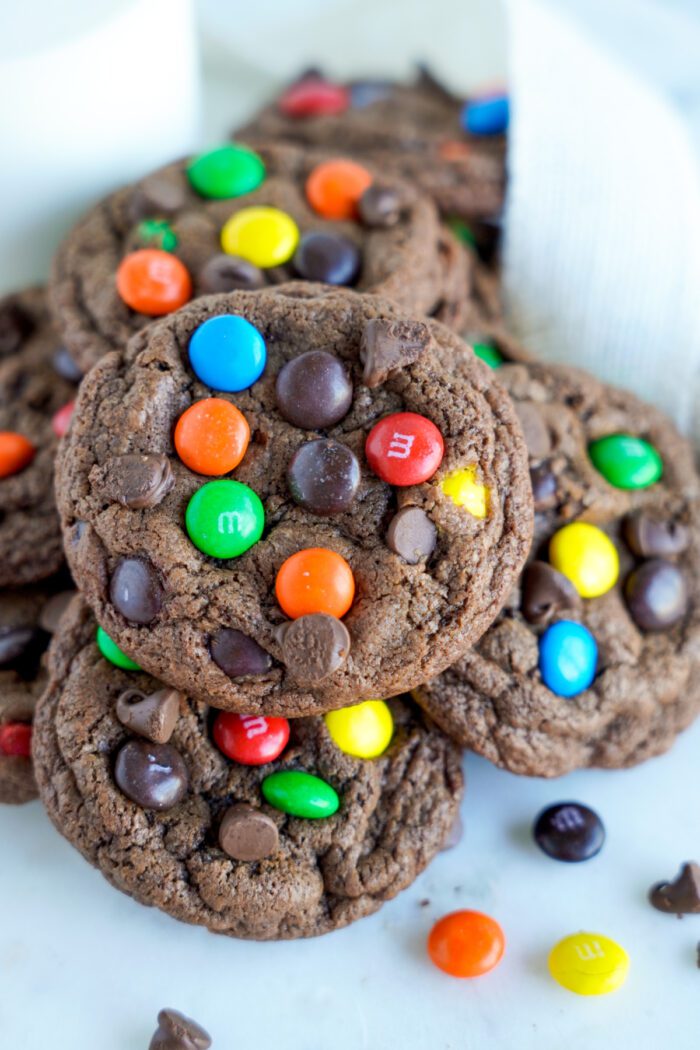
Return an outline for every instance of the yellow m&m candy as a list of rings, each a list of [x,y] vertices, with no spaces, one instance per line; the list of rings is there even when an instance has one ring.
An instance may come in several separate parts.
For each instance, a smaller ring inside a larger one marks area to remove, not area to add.
[[[548,964],[551,975],[560,985],[579,995],[601,995],[617,990],[625,981],[629,967],[629,958],[625,950],[613,940],[596,933],[581,932],[566,937],[555,945],[549,954]]]
[[[392,714],[387,704],[382,700],[370,700],[354,706],[330,712],[325,715],[326,724],[331,737],[340,750],[355,757],[366,759],[378,757],[385,751],[392,739],[394,726]]]
[[[606,534],[596,526],[582,522],[574,522],[558,530],[551,539],[549,549],[549,560],[552,566],[569,579],[583,598],[594,598],[604,595],[616,584],[619,574],[619,556],[614,544]]]
[[[293,219],[286,213],[274,207],[262,206],[253,206],[242,209],[233,215],[221,229],[221,244],[224,252],[242,258],[263,269],[281,265],[288,261],[296,250],[299,240],[299,230]]]
[[[477,481],[477,469],[475,465],[470,465],[469,467],[452,471],[441,483],[441,489],[458,506],[464,508],[475,517],[483,519],[488,515],[489,491],[487,487]]]

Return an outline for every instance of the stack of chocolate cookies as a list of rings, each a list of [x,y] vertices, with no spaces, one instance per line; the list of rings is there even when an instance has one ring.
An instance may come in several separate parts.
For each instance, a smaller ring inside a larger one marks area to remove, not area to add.
[[[551,776],[585,765],[623,766],[664,750],[700,708],[698,481],[689,446],[658,413],[580,371],[541,365],[509,335],[501,317],[494,241],[505,180],[504,99],[457,101],[425,72],[410,86],[373,82],[334,84],[315,72],[304,75],[230,143],[167,166],[114,193],[85,216],[58,250],[49,291],[53,329],[40,292],[12,298],[2,308],[1,410],[7,414],[4,532],[8,531],[4,602],[8,684],[0,697],[0,720],[27,739],[35,699],[33,758],[41,798],[57,828],[119,889],[182,920],[242,938],[290,938],[327,932],[371,912],[409,883],[452,838],[462,792],[461,750],[468,746],[516,773]],[[64,554],[79,593],[65,606]],[[8,699],[19,688],[26,706]]]

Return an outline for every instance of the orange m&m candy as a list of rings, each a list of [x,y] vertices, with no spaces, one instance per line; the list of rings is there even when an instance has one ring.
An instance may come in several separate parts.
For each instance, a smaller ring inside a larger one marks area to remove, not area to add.
[[[341,618],[349,611],[353,600],[355,588],[353,573],[347,561],[334,551],[324,548],[306,548],[287,558],[278,571],[275,586],[277,600],[285,614],[292,619],[315,613],[324,613]]]
[[[250,430],[247,420],[237,407],[222,398],[211,397],[195,402],[179,418],[175,428],[174,437],[175,448],[182,462],[191,470],[207,476],[219,476],[231,472],[243,459],[250,440]]]
[[[161,316],[177,310],[192,297],[192,282],[189,272],[182,262],[172,253],[156,249],[141,249],[125,256],[119,265],[116,276],[117,291],[124,302],[133,310],[151,316]]]
[[[427,949],[432,962],[440,969],[452,976],[464,978],[481,976],[494,968],[501,960],[505,947],[505,938],[500,925],[488,915],[473,910],[461,910],[446,915],[433,926],[428,938]]]
[[[363,193],[372,184],[372,176],[362,165],[346,159],[334,159],[322,163],[316,166],[307,178],[306,187],[307,199],[314,210],[324,218],[334,220],[353,219],[356,215],[358,202]]]
[[[34,444],[21,434],[9,431],[0,431],[0,478],[4,478],[18,473],[27,467],[34,458],[36,451]]]

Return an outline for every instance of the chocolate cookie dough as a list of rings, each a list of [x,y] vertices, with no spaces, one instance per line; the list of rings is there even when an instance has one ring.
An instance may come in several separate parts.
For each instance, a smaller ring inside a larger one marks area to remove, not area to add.
[[[65,617],[50,653],[50,683],[36,714],[34,755],[41,796],[56,827],[118,889],[181,920],[236,937],[266,940],[318,935],[343,926],[374,911],[410,883],[441,848],[455,820],[462,788],[459,750],[405,698],[389,701],[394,737],[378,758],[360,759],[340,749],[322,717],[292,721],[288,743],[277,759],[256,766],[232,760],[215,745],[212,730],[213,711],[181,696],[178,717],[167,744],[154,744],[124,727],[116,715],[121,696],[138,690],[146,696],[164,688],[147,674],[122,671],[101,657],[95,644],[95,621],[79,598]],[[247,740],[260,741],[271,729],[268,719],[238,719]],[[118,783],[125,750],[139,751],[141,758]],[[163,800],[165,781],[178,781],[180,792]]]
[[[33,289],[0,298],[0,587],[15,586],[42,580],[58,570],[63,561],[61,538],[53,491],[53,466],[59,435],[67,425],[70,409],[63,411],[75,396],[76,384],[80,377],[74,364],[61,346],[50,320],[43,290]]]
[[[175,687],[218,707],[250,713],[302,716],[405,691],[452,663],[492,622],[522,566],[530,543],[532,523],[527,457],[514,410],[502,387],[456,336],[435,322],[410,319],[381,298],[298,284],[260,292],[239,292],[200,300],[132,338],[124,353],[103,358],[82,384],[74,421],[59,460],[58,491],[69,560],[79,585],[110,638],[141,666]]]
[[[663,752],[700,711],[700,539],[698,512],[699,485],[691,447],[661,413],[625,392],[617,390],[574,368],[534,365],[505,365],[496,372],[514,399],[529,448],[535,504],[535,540],[529,564],[499,618],[472,651],[414,693],[417,700],[454,739],[515,773],[552,777],[582,766],[623,767]]]
[[[242,145],[229,145],[166,167],[107,197],[84,217],[63,242],[54,260],[50,291],[53,310],[66,345],[85,371],[108,350],[121,349],[131,335],[151,320],[205,294],[269,286],[293,279],[325,282],[385,296],[414,313],[433,315],[459,330],[469,307],[474,263],[450,231],[439,222],[433,202],[413,186],[378,168],[288,146],[260,144],[256,153]]]

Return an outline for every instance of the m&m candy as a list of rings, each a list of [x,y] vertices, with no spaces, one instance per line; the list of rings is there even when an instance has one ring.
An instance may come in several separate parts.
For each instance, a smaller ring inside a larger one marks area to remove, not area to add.
[[[36,448],[34,444],[21,434],[10,431],[0,431],[0,478],[5,478],[18,473],[25,469],[32,461],[36,453]]]
[[[150,316],[160,316],[175,311],[188,302],[192,295],[192,282],[189,272],[180,259],[166,251],[146,248],[130,253],[123,258],[117,270],[116,277],[117,291],[124,303],[135,311]]]
[[[261,786],[262,793],[266,801],[274,807],[293,816],[309,819],[322,819],[333,815],[339,809],[340,799],[332,786],[320,778],[305,771],[293,770],[283,770],[271,774],[264,779]]]
[[[629,958],[625,950],[613,940],[598,933],[580,932],[566,937],[557,943],[549,954],[548,965],[551,976],[563,987],[579,995],[601,995],[615,991],[625,982],[629,968]]]
[[[348,108],[350,99],[348,89],[318,77],[308,77],[289,87],[279,99],[278,107],[285,116],[299,118],[340,114]]]
[[[187,168],[187,173],[190,184],[202,197],[219,199],[236,197],[254,191],[265,179],[265,167],[261,158],[249,148],[233,144],[228,144],[200,154],[192,159]]]
[[[293,256],[299,241],[299,230],[294,220],[286,213],[276,208],[267,206],[251,206],[240,210],[231,217],[221,229],[221,245],[225,253],[244,259],[262,269],[281,266]]]
[[[605,841],[605,830],[599,815],[588,807],[577,802],[563,802],[547,807],[537,817],[533,830],[533,836],[538,846],[551,858],[565,862],[582,862],[590,859],[599,853]]]
[[[53,415],[51,424],[53,430],[57,437],[62,437],[67,431],[75,406],[75,401],[70,401],[64,405]]]
[[[443,479],[440,486],[443,492],[452,499],[456,506],[464,508],[475,517],[481,519],[486,518],[488,513],[489,497],[489,491],[487,487],[477,481],[477,469],[473,464],[466,468],[456,470]]]
[[[356,217],[359,199],[372,182],[372,176],[369,171],[357,162],[345,159],[332,159],[316,166],[307,178],[306,187],[306,195],[310,205],[323,218],[331,220],[348,220]]]
[[[597,439],[589,444],[588,451],[591,461],[610,485],[620,489],[640,489],[648,487],[660,480],[663,472],[663,462],[657,450],[647,441],[639,437],[627,434],[614,434]]]
[[[219,712],[213,725],[213,736],[218,748],[228,757],[243,765],[261,765],[275,760],[282,752],[288,743],[290,732],[289,722],[284,717],[268,717],[236,714],[231,712]]]
[[[29,758],[31,754],[32,726],[26,723],[16,722],[8,722],[0,726],[0,756],[11,756]]]
[[[472,910],[459,910],[444,916],[433,927],[428,938],[428,953],[435,966],[454,977],[466,978],[482,976],[490,971],[501,961],[505,948],[505,938],[500,924],[488,915]]]
[[[228,559],[240,556],[260,539],[264,525],[264,508],[257,494],[246,485],[231,479],[223,479],[206,483],[192,496],[186,509],[185,522],[188,535],[194,545],[205,554],[221,559]]]
[[[562,620],[549,626],[539,640],[539,668],[544,684],[556,695],[569,698],[575,696],[589,687],[595,677],[597,660],[597,645],[591,632],[584,626],[572,621]]]
[[[197,378],[210,387],[225,392],[237,392],[247,389],[255,383],[264,370],[267,356],[265,341],[257,328],[240,315],[224,314],[209,319],[197,328],[190,339],[189,348],[190,363]]]
[[[599,527],[583,522],[573,522],[558,530],[551,539],[549,547],[549,560],[552,566],[569,579],[583,598],[594,598],[604,595],[616,584],[619,574],[619,557],[613,542]]]
[[[179,418],[174,431],[174,444],[179,457],[190,470],[205,475],[224,475],[235,469],[244,457],[250,438],[250,428],[244,415],[231,403],[221,398],[206,398],[191,405]]]
[[[168,221],[163,219],[145,219],[136,226],[136,239],[141,246],[156,248],[168,252],[173,252],[177,246],[178,238]]]
[[[509,99],[507,95],[498,93],[493,95],[470,99],[463,107],[461,117],[462,125],[466,131],[475,136],[491,136],[504,134],[508,127],[510,114]]]
[[[102,627],[97,627],[96,640],[98,648],[103,657],[116,666],[124,670],[137,671],[141,670],[140,666],[123,652],[103,629]]]
[[[325,613],[340,619],[349,611],[354,597],[355,585],[352,571],[346,560],[336,552],[325,548],[308,548],[297,552],[284,561],[277,574],[275,589],[277,600],[284,613],[291,619],[317,613]]]
[[[483,361],[490,367],[494,369],[500,367],[503,363],[503,356],[497,348],[487,343],[475,342],[472,346],[475,355]]]
[[[347,237],[340,234],[323,231],[312,231],[302,237],[293,259],[294,270],[302,279],[342,286],[350,286],[356,281],[361,267],[361,254],[359,248]]]
[[[422,483],[432,477],[439,467],[444,453],[444,441],[438,428],[427,417],[411,412],[403,412],[391,415],[379,421],[370,431],[366,439],[365,452],[370,468],[384,481],[395,486],[408,486]]]
[[[391,742],[394,729],[393,717],[387,704],[382,700],[369,700],[354,706],[328,712],[325,716],[326,725],[333,740],[340,750],[355,757],[366,759],[376,758],[384,752]]]

